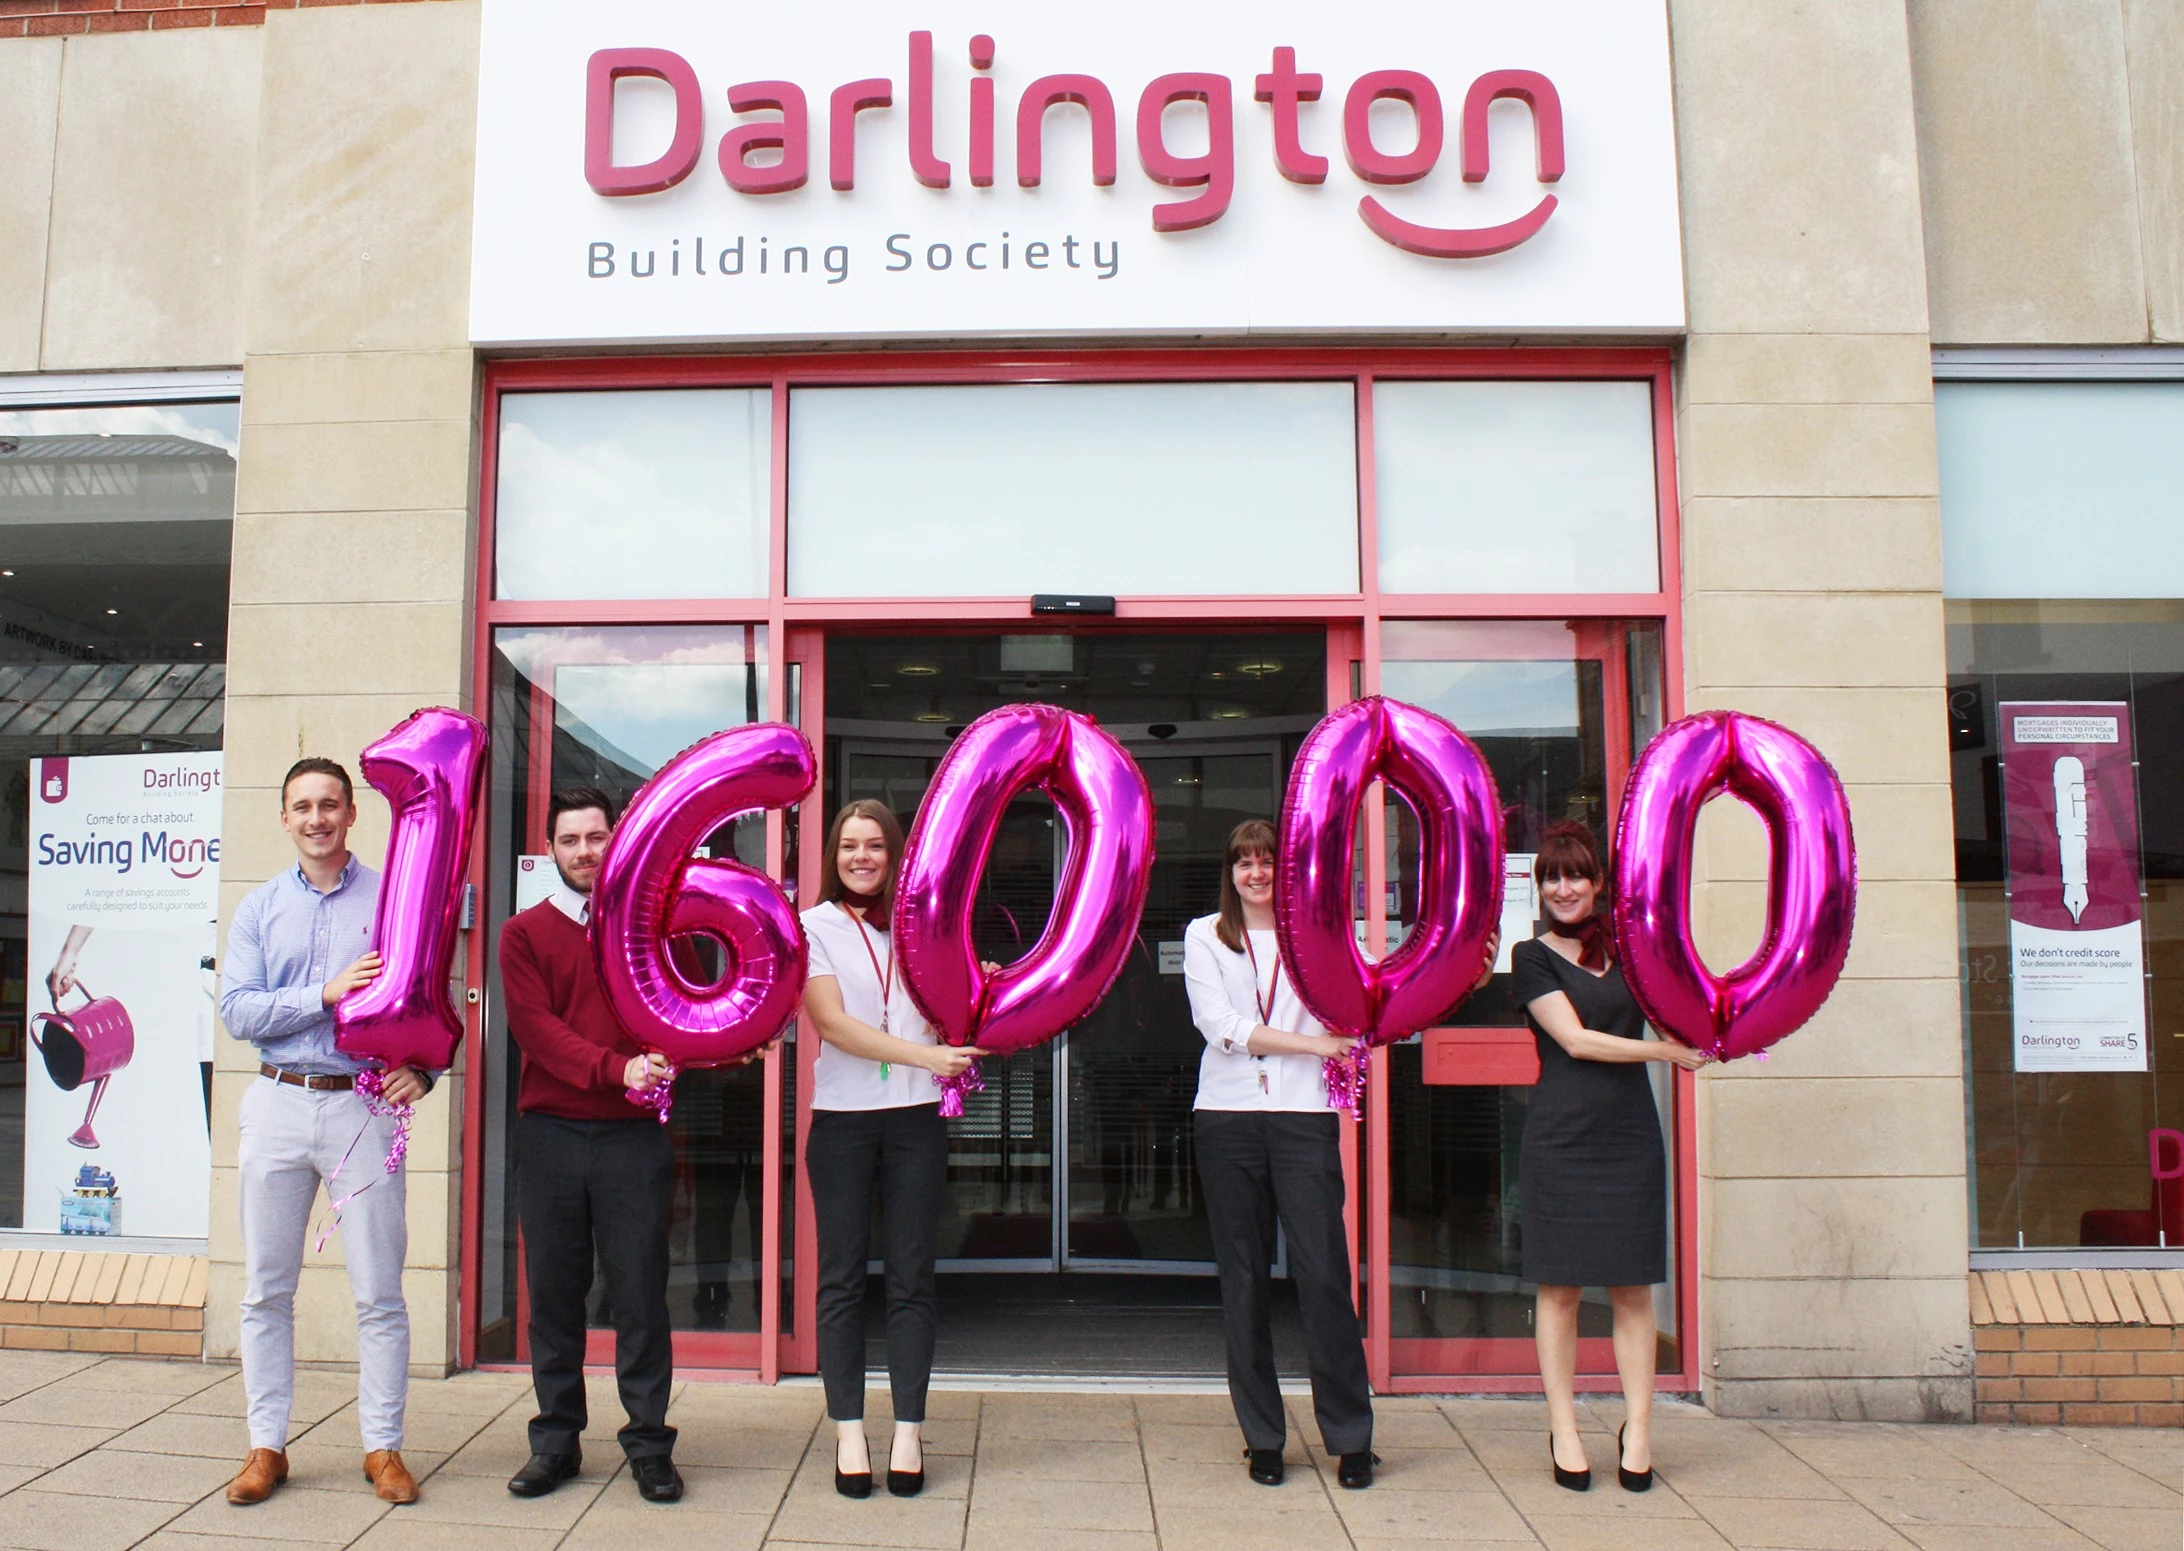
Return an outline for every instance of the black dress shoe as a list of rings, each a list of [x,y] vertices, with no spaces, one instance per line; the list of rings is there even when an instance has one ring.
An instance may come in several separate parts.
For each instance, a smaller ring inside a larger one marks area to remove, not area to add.
[[[537,1497],[545,1495],[579,1473],[582,1454],[578,1451],[565,1454],[534,1453],[529,1460],[507,1483],[508,1492],[521,1497]]]
[[[1380,1462],[1378,1456],[1367,1450],[1340,1455],[1337,1476],[1339,1486],[1348,1489],[1366,1489],[1373,1483],[1373,1467]]]
[[[914,1497],[920,1494],[924,1484],[925,1474],[922,1468],[914,1471],[903,1471],[890,1468],[886,1474],[887,1491],[895,1497]]]
[[[655,1454],[631,1458],[629,1463],[632,1477],[642,1498],[648,1502],[667,1503],[679,1501],[685,1488],[683,1480],[670,1455]]]
[[[1277,1486],[1283,1483],[1285,1476],[1285,1464],[1282,1448],[1265,1449],[1246,1449],[1249,1460],[1248,1474],[1253,1482],[1266,1486]]]
[[[840,1495],[855,1499],[866,1499],[872,1494],[873,1475],[869,1470],[853,1473],[843,1471],[837,1466],[834,1476],[836,1490]]]
[[[1555,1457],[1552,1435],[1550,1435],[1550,1461],[1555,1482],[1560,1487],[1574,1491],[1583,1492],[1589,1490],[1591,1475],[1589,1467],[1581,1470],[1566,1470]]]
[[[1622,1446],[1625,1427],[1619,1427],[1617,1438],[1618,1481],[1623,1489],[1630,1492],[1641,1493],[1649,1490],[1653,1482],[1653,1472],[1650,1466],[1645,1471],[1631,1471],[1622,1464],[1623,1457]]]

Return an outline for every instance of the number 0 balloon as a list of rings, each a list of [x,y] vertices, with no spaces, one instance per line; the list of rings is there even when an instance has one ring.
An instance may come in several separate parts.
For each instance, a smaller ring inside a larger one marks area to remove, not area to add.
[[[894,935],[906,984],[920,1008],[948,1042],[1005,1054],[1039,1044],[1087,1015],[1105,996],[1135,946],[1153,860],[1152,801],[1145,777],[1121,746],[1086,716],[1048,705],[1011,705],[989,713],[967,727],[942,760],[906,844],[894,905]],[[1067,827],[1068,849],[1048,926],[1029,955],[989,978],[982,969],[973,941],[973,909],[980,877],[1010,801],[1035,786],[1051,795]],[[960,1114],[962,1091],[979,1083],[971,1072],[943,1085],[943,1114]]]
[[[1677,721],[1651,740],[1632,771],[1618,826],[1615,930],[1624,977],[1654,1027],[1721,1060],[1761,1052],[1808,1021],[1831,993],[1849,953],[1856,900],[1856,861],[1849,805],[1836,774],[1812,744],[1777,724],[1742,713],[1712,711]],[[1693,845],[1701,808],[1723,792],[1737,797],[1758,813],[1770,837],[1769,888],[1762,944],[1750,960],[1724,977],[1707,970],[1692,940],[1690,917]]]
[[[622,1024],[643,1047],[663,1053],[676,1068],[726,1064],[768,1043],[794,1015],[805,980],[806,944],[794,908],[770,878],[738,861],[693,857],[705,837],[739,813],[790,806],[812,789],[816,762],[803,736],[788,726],[762,723],[719,732],[677,755],[638,791],[613,834],[593,890],[591,939],[605,994]],[[715,984],[695,983],[676,960],[669,941],[686,933],[711,937],[727,955],[726,975]]]
[[[1276,920],[1282,955],[1304,1003],[1328,1029],[1375,1046],[1408,1036],[1459,1003],[1476,984],[1499,914],[1504,855],[1499,800],[1487,761],[1458,729],[1432,713],[1383,697],[1367,697],[1329,714],[1308,736],[1292,769],[1279,826]],[[1380,963],[1369,963],[1357,949],[1352,901],[1354,818],[1370,784],[1381,778],[1407,798],[1421,826],[1416,922],[1402,946]],[[1328,1062],[1330,1101],[1354,1111],[1363,1060],[1354,1067]]]
[[[360,774],[389,802],[393,818],[372,940],[384,963],[373,983],[349,992],[336,1006],[336,1047],[353,1057],[380,1062],[387,1068],[409,1065],[434,1072],[447,1068],[462,1037],[462,1023],[451,1001],[450,978],[466,869],[484,771],[488,729],[469,715],[442,707],[419,710],[360,754]]]

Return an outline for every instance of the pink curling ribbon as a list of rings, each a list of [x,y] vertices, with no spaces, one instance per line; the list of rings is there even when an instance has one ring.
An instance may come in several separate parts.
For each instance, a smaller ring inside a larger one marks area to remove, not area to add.
[[[940,1117],[947,1119],[959,1118],[963,1114],[965,1095],[984,1091],[985,1085],[977,1063],[973,1063],[951,1078],[935,1073],[933,1083],[942,1090],[939,1106]]]
[[[377,1068],[366,1068],[356,1075],[353,1088],[372,1118],[393,1118],[396,1128],[380,1174],[348,1194],[332,1202],[315,1238],[315,1251],[323,1252],[340,1223],[343,1210],[359,1196],[377,1184],[380,1179],[397,1173],[405,1162],[414,1113],[413,1104],[390,1102],[384,1095],[385,1072]],[[360,1129],[327,1181],[329,1194],[369,1127],[369,1121]]]
[[[1362,1098],[1367,1084],[1371,1055],[1371,1046],[1361,1042],[1354,1046],[1351,1056],[1326,1058],[1323,1063],[1323,1079],[1330,1107],[1346,1111],[1353,1121],[1359,1118]]]
[[[669,1124],[673,1100],[672,1088],[676,1073],[671,1066],[667,1073],[649,1089],[625,1089],[625,1100],[637,1106],[654,1110],[659,1124]]]

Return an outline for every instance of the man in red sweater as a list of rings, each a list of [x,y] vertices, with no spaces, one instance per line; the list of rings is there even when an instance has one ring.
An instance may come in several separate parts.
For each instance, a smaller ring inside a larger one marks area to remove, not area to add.
[[[554,895],[511,918],[500,935],[499,958],[509,1033],[522,1055],[516,1154],[519,1209],[529,1293],[530,1346],[538,1413],[528,1427],[532,1458],[507,1484],[517,1496],[541,1496],[577,1474],[587,1413],[583,1373],[587,1304],[596,1259],[603,1268],[616,1338],[616,1372],[627,1423],[618,1434],[640,1494],[653,1503],[677,1501],[684,1485],[671,1457],[677,1430],[665,1422],[673,1371],[667,1298],[669,1213],[675,1167],[670,1139],[652,1111],[634,1106],[625,1095],[672,1080],[664,1057],[643,1050],[617,1021],[598,978],[588,936],[589,904],[615,816],[611,799],[592,787],[555,793],[548,808],[550,843],[561,886]]]

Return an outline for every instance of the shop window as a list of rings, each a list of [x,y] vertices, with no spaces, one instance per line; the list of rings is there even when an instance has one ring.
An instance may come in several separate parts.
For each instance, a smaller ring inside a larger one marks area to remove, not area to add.
[[[506,394],[501,400],[494,519],[495,596],[503,600],[763,597],[767,593],[770,465],[770,392],[764,389]]]
[[[1373,402],[1380,585],[1383,593],[1651,593],[1661,586],[1651,383],[1615,381],[1379,381],[1373,385]]]
[[[2173,795],[2184,788],[2184,602],[1954,601],[1948,605],[1949,717],[1976,1249],[2184,1245],[2184,1181],[2155,1176],[2184,1166],[2184,1138],[2162,1147],[2160,1133],[2184,1128],[2184,814]]]
[[[721,729],[766,719],[766,631],[759,625],[706,626],[508,629],[495,632],[492,662],[492,760],[487,898],[491,941],[514,912],[548,897],[555,879],[545,833],[546,806],[554,789],[594,785],[624,806],[644,781],[684,748]],[[765,1154],[763,1064],[690,1071],[678,1078],[670,1123],[676,1163],[670,1234],[670,1309],[675,1328],[749,1333],[760,1329]],[[514,1135],[520,1063],[508,1035],[496,964],[491,970],[486,1037],[478,1351],[484,1361],[516,1361],[519,1320]],[[747,813],[707,837],[708,852],[763,868],[766,860],[766,817]],[[776,1139],[789,1178],[795,1107],[792,1059],[785,1062],[784,1129]],[[606,1323],[603,1280],[594,1280],[592,1323]],[[793,1192],[784,1191],[783,1244],[793,1243]]]
[[[34,1059],[26,1066],[28,1014],[50,1010],[46,965],[27,960],[33,758],[220,749],[239,409],[229,402],[0,410],[0,792],[6,811],[0,834],[0,1227],[53,1231],[52,1204],[26,1223],[23,1180],[26,1081],[49,1081]],[[209,984],[204,1008],[184,1009],[182,1019],[208,1075],[213,1035]],[[199,1093],[176,1094],[175,1103],[197,1106]]]
[[[1130,595],[1342,594],[1359,590],[1354,390],[1350,383],[1038,384],[802,389],[790,395],[789,593],[804,597],[1025,597],[1039,593]]]
[[[1943,520],[1945,596],[1955,599],[2184,597],[2184,545],[2177,541],[2178,492],[2184,489],[2184,382],[1938,382],[1935,393]]]

